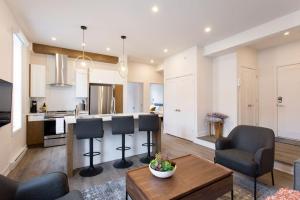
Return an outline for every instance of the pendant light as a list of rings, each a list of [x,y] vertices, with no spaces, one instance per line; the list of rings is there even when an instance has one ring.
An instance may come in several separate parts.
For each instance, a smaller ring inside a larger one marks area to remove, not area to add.
[[[125,58],[125,39],[128,38],[124,35],[121,36],[122,42],[122,57],[120,63],[119,69],[119,73],[122,78],[126,78],[128,73],[128,69],[127,64]]]
[[[78,56],[75,61],[74,64],[75,62],[75,67],[78,68],[88,68],[92,66],[93,66],[93,62],[91,58],[89,56],[85,55],[85,49],[86,45],[85,38],[85,31],[87,30],[87,26],[82,26],[80,27],[82,31],[82,44],[81,42],[82,50],[82,55]]]

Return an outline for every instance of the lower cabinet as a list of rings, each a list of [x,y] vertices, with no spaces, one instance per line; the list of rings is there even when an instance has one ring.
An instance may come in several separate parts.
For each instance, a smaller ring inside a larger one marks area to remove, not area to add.
[[[39,146],[43,146],[44,140],[44,121],[28,121],[28,116],[27,119],[27,146],[30,147]]]

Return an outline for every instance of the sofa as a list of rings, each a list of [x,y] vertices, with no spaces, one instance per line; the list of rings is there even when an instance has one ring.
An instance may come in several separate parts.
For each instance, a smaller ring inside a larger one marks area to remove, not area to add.
[[[215,155],[215,162],[229,168],[246,175],[254,178],[254,199],[256,199],[256,181],[257,177],[265,174],[271,172],[272,182],[274,186],[274,178],[273,174],[275,150],[275,137],[274,133],[271,129],[260,127],[241,125],[234,128],[230,133],[227,138],[221,138],[216,140],[215,147],[216,148]]]
[[[20,183],[10,179],[4,176],[0,175],[0,199],[3,200],[56,200],[54,199],[63,200],[83,200],[82,194],[78,191],[69,191],[68,180],[67,176],[63,173],[55,172],[57,173],[50,173],[46,175],[35,178],[25,182]]]

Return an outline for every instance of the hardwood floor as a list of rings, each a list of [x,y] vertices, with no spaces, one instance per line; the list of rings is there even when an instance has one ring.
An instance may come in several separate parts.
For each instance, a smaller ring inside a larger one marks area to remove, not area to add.
[[[9,175],[10,178],[20,181],[24,181],[36,176],[42,175],[50,172],[61,171],[65,171],[65,146],[59,146],[61,147],[43,148],[39,148],[29,149],[26,153],[24,157],[18,165]],[[213,161],[214,151],[210,149],[176,137],[168,135],[163,135],[162,140],[162,152],[172,158],[182,156],[188,154],[193,154],[207,159]],[[77,170],[74,177],[69,178],[70,189],[83,189],[88,188],[94,185],[98,185],[124,176],[127,170],[125,169],[116,169],[112,166],[113,162],[108,162],[100,165],[104,168],[103,173],[95,177],[87,178],[80,177]],[[293,188],[293,177],[290,175],[276,170],[274,171],[275,179],[275,186],[279,188],[282,187],[286,187]],[[270,185],[271,183],[271,177],[269,173],[257,179],[261,182]],[[139,162],[139,156],[135,156],[130,159],[135,163],[132,168],[144,165]]]

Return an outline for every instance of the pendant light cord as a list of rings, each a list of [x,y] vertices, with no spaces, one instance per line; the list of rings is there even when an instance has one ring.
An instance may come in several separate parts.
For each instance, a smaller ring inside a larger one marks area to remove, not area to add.
[[[85,59],[85,30],[83,27],[82,41],[83,41],[82,45],[83,59],[84,61]]]

